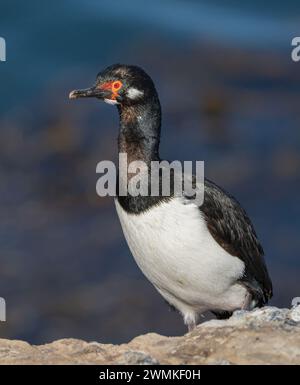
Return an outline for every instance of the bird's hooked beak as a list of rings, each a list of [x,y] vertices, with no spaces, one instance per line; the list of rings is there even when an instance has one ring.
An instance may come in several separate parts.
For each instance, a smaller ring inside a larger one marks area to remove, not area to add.
[[[108,95],[107,91],[102,89],[96,88],[98,87],[92,86],[94,87],[79,90],[75,90],[71,91],[69,95],[69,99],[74,99],[88,97],[95,97],[101,99],[103,99],[107,97]]]

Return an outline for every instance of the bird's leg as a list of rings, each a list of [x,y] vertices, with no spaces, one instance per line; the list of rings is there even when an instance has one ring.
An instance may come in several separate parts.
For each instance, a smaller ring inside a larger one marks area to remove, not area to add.
[[[185,326],[186,324],[188,328],[188,332],[191,332],[196,326],[196,321],[197,317],[196,314],[192,313],[187,313],[185,314],[184,315],[184,320]]]

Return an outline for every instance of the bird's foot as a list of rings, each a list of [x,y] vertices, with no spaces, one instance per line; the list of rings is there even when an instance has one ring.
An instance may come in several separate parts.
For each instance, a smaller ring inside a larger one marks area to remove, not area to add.
[[[194,330],[196,326],[196,323],[194,322],[190,323],[187,324],[188,330],[188,332],[190,332]]]
[[[251,293],[247,292],[247,295],[246,293],[245,298],[243,302],[242,309],[243,310],[249,310],[251,307],[252,297]]]

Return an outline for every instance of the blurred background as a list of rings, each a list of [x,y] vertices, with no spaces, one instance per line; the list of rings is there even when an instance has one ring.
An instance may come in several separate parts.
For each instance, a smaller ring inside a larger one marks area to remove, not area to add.
[[[166,159],[205,160],[205,175],[220,184],[240,201],[250,216],[265,250],[267,262],[274,285],[273,305],[290,307],[292,298],[300,295],[300,196],[300,64],[291,60],[291,39],[300,35],[300,3],[296,0],[237,1],[231,0],[169,0],[145,2],[138,0],[57,0],[52,2],[3,0],[0,6],[0,35],[7,40],[7,61],[0,64],[0,295],[7,301],[7,323],[0,323],[0,337],[5,338],[21,338],[33,343],[42,343],[59,338],[72,337],[116,343],[127,341],[141,333],[156,332],[168,335],[177,335],[186,332],[179,314],[171,311],[138,269],[126,245],[111,198],[99,198],[96,194],[96,165],[100,160],[117,159],[118,116],[114,109],[96,100],[68,101],[69,90],[91,86],[98,72],[106,66],[117,62],[140,65],[153,77],[160,96],[163,110],[161,154]]]

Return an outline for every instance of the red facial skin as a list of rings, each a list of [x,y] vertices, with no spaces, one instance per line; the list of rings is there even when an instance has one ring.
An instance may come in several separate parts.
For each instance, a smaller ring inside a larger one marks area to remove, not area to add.
[[[118,93],[122,86],[122,82],[117,80],[118,81],[108,82],[101,84],[99,88],[102,90],[110,90],[112,93],[112,95],[111,99],[114,100],[119,96]]]

